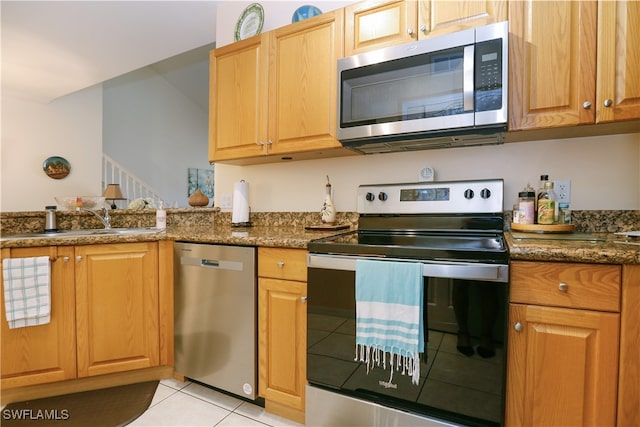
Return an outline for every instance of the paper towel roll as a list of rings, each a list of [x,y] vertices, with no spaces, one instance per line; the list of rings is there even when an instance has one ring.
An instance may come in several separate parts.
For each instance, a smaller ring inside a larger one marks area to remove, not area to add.
[[[233,203],[232,210],[232,224],[249,223],[249,188],[248,183],[243,180],[242,181],[234,183]]]

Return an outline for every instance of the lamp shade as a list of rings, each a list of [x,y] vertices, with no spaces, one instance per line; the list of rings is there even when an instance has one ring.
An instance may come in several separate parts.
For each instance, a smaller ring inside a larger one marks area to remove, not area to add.
[[[119,184],[108,184],[103,194],[103,198],[110,200],[126,200],[123,196]]]

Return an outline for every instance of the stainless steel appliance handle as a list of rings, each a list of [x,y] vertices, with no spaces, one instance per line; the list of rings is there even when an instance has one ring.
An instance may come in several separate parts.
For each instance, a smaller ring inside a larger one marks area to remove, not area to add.
[[[464,47],[463,62],[463,95],[464,111],[474,111],[474,77],[475,45],[469,45]]]
[[[508,283],[508,265],[501,265],[474,263],[462,263],[431,261],[384,258],[366,258],[354,256],[327,255],[319,254],[309,254],[307,260],[307,266],[311,268],[318,268],[330,270],[334,270],[355,271],[356,263],[356,259],[371,259],[385,261],[419,262],[423,264],[423,276],[428,277],[490,281]]]
[[[220,270],[224,270],[243,271],[243,262],[220,260],[214,260],[202,258],[188,257],[184,256],[180,258],[180,264],[184,266],[191,266],[195,267],[208,268]]]

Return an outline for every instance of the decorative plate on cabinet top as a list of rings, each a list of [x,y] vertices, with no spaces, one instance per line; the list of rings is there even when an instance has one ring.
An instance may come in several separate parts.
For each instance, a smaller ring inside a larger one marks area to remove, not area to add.
[[[258,3],[254,3],[245,8],[237,22],[234,37],[235,41],[239,41],[260,34],[262,30],[264,19],[264,11],[262,6]]]
[[[60,179],[64,178],[69,174],[71,166],[69,162],[64,158],[56,156],[52,156],[45,160],[42,166],[45,173],[51,178],[56,179]]]
[[[315,16],[322,14],[322,11],[317,7],[310,5],[305,5],[298,8],[293,14],[292,19],[292,24]]]

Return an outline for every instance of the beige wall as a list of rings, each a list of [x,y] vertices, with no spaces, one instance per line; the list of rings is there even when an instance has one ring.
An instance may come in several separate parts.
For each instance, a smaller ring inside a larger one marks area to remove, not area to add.
[[[54,196],[93,195],[102,195],[101,180],[102,138],[102,89],[100,85],[55,100],[49,103],[42,103],[7,93],[2,94],[1,166],[0,177],[1,194],[0,199],[0,211],[32,211],[43,210],[46,205],[56,205]],[[42,169],[43,162],[50,156],[62,156],[71,163],[71,173],[65,179],[50,179]]]
[[[337,211],[356,211],[356,187],[360,184],[419,181],[419,171],[426,165],[434,167],[437,180],[456,180],[490,178],[503,178],[505,182],[505,209],[509,209],[515,201],[518,193],[529,181],[536,188],[540,174],[548,174],[551,179],[571,179],[572,208],[580,210],[615,210],[640,209],[640,134],[617,135],[530,142],[511,143],[497,146],[473,147],[304,161],[243,167],[216,164],[216,204],[220,203],[222,194],[232,194],[234,182],[243,179],[250,184],[250,207],[255,211],[319,211],[322,205],[326,175],[330,175]]]

